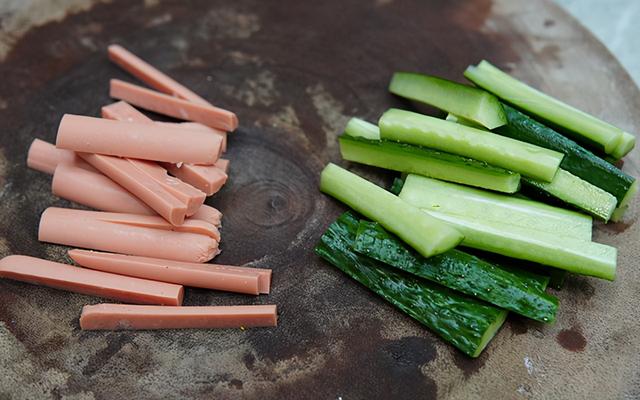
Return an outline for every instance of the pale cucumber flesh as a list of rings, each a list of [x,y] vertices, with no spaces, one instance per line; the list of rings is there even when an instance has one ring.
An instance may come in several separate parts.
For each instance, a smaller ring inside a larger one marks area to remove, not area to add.
[[[367,140],[360,137],[351,137],[343,134],[339,139],[341,155],[346,160],[401,172],[413,173],[459,183],[507,193],[515,193],[520,187],[520,175],[516,173],[488,165],[485,163],[455,155],[411,145],[389,141],[377,141]]]
[[[403,72],[396,72],[392,77],[389,87],[390,92],[402,97],[428,104],[445,111],[459,115],[485,127],[491,129],[504,125],[507,121],[501,104],[495,96],[483,90],[437,77],[415,73]]]
[[[612,154],[615,150],[623,135],[624,131],[595,117],[566,104],[531,87],[503,72],[486,61],[482,61],[478,66],[470,66],[463,75],[479,86],[495,94],[506,102],[524,110],[531,114],[564,130],[576,140],[588,145],[604,150],[608,154]]]
[[[544,195],[555,198],[571,206],[575,207],[596,217],[606,222],[610,219],[616,207],[617,201],[613,195],[590,183],[560,168],[552,182],[542,182],[527,178],[525,181],[527,186],[531,186],[539,191]]]
[[[379,122],[381,138],[396,141],[423,146],[475,159],[543,181],[551,181],[562,159],[563,154],[551,150],[498,135],[484,130],[476,129],[448,121],[398,109],[391,109],[384,113]]]
[[[470,218],[450,215],[429,210],[423,210],[428,214],[449,223],[464,235],[462,245],[519,259],[531,261],[569,271],[577,274],[591,276],[611,280],[615,280],[617,251],[614,247],[564,236],[537,231],[497,222],[477,222]]]
[[[415,175],[408,175],[399,197],[411,204],[423,209],[473,218],[479,221],[507,222],[511,225],[515,225],[525,228],[537,230],[554,234],[560,231],[564,235],[587,241],[592,239],[592,218],[583,214],[533,201],[450,183]]]
[[[458,245],[463,237],[458,231],[437,219],[425,214],[417,208],[407,203],[391,193],[372,183],[330,162],[321,173],[320,190],[346,204],[361,214],[379,223],[385,228],[399,237],[421,254],[426,257],[442,253]]]

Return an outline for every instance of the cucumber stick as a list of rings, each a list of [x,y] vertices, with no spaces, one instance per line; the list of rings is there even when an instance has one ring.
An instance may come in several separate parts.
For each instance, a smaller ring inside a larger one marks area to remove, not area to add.
[[[351,118],[347,124],[344,131],[345,134],[351,137],[358,137],[366,139],[375,141],[380,140],[380,135],[379,128],[373,124],[358,118]]]
[[[346,160],[397,171],[419,174],[445,180],[507,193],[513,193],[520,189],[520,174],[494,167],[482,162],[451,154],[429,149],[397,142],[368,140],[361,137],[352,137],[345,134],[338,137],[342,157]]]
[[[592,218],[586,215],[534,201],[472,188],[415,175],[408,175],[400,195],[403,200],[420,208],[443,213],[464,216],[480,221],[508,222],[508,224],[541,231],[553,234],[560,232],[564,235],[587,241],[592,239]]]
[[[379,122],[380,131],[382,139],[393,140],[432,148],[475,159],[543,181],[551,181],[557,170],[563,156],[558,152],[508,138],[483,130],[476,129],[448,121],[398,109],[391,109],[384,113]]]
[[[494,305],[542,322],[553,322],[558,308],[558,299],[537,289],[540,282],[547,279],[541,276],[533,279],[529,275],[512,273],[469,254],[454,249],[427,259],[414,252],[398,239],[387,232],[376,222],[360,221],[356,239],[353,247],[357,252],[409,273],[432,281],[452,289],[480,299]]]
[[[486,61],[482,61],[476,66],[469,66],[463,75],[482,88],[488,90],[508,103],[525,110],[529,113],[562,129],[572,136],[576,140],[587,145],[593,146],[617,158],[621,158],[633,148],[635,141],[633,136],[616,127],[539,91],[510,76]]]
[[[358,220],[353,214],[345,213],[327,229],[315,250],[317,254],[349,276],[386,300],[405,313],[429,328],[445,340],[469,356],[476,357],[480,354],[502,325],[507,315],[507,311],[458,293],[441,286],[387,267],[368,257],[356,253],[352,248],[358,225]]]
[[[445,119],[448,121],[456,123],[470,127],[479,129],[483,129],[484,127],[476,123],[475,122],[465,118],[451,113],[448,113]]]
[[[615,280],[617,252],[616,248],[598,243],[585,241],[565,236],[533,230],[498,222],[477,221],[471,218],[425,210],[430,215],[450,224],[465,235],[462,245],[519,259],[531,261],[565,270],[581,275],[592,276],[609,280]]]
[[[500,135],[527,142],[561,152],[565,154],[560,166],[564,170],[612,194],[617,200],[617,207],[615,214],[621,216],[628,207],[637,190],[637,180],[626,174],[618,168],[587,150],[572,140],[517,110],[507,105],[503,105],[509,122],[508,124],[495,130]]]
[[[611,218],[613,213],[616,208],[617,200],[613,195],[596,186],[589,183],[560,168],[552,182],[543,182],[528,178],[523,178],[523,184],[524,188],[527,193],[532,193],[539,197],[557,199],[569,205],[582,210],[606,222]]]
[[[506,124],[506,118],[500,102],[495,96],[483,90],[433,76],[406,72],[396,72],[392,77],[389,87],[389,91],[399,96],[431,105],[443,110],[463,117],[490,129]]]
[[[617,222],[621,220],[624,214],[631,203],[631,202],[636,195],[639,189],[639,185],[637,180],[635,180],[627,193],[614,212],[611,217],[611,221]]]
[[[330,162],[321,173],[320,186],[321,191],[343,202],[358,212],[371,219],[378,222],[387,229],[397,235],[421,254],[426,257],[445,252],[460,243],[463,237],[460,233],[449,225],[427,215],[414,206],[410,205],[398,197],[374,184]]]

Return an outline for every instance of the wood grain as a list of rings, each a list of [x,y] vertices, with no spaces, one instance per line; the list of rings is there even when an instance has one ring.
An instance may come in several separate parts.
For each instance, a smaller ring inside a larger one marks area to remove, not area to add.
[[[406,1],[402,0],[298,2],[224,1],[114,1],[106,4],[72,0],[67,17],[15,21],[16,10],[0,8],[3,26],[15,26],[16,36],[1,41],[9,47],[1,64],[0,120],[4,129],[0,139],[0,254],[26,254],[65,262],[65,248],[36,242],[38,216],[49,205],[71,205],[50,195],[50,178],[25,168],[26,149],[35,136],[52,142],[62,113],[96,115],[107,102],[109,78],[135,81],[106,60],[106,45],[120,43],[216,104],[237,112],[241,127],[229,137],[228,157],[232,160],[229,184],[209,202],[224,211],[222,254],[216,261],[274,268],[272,294],[258,298],[193,289],[187,291],[185,304],[213,305],[277,303],[280,312],[278,329],[148,332],[81,332],[77,321],[82,306],[100,299],[0,280],[0,398],[186,398],[383,398],[467,399],[472,398],[640,398],[639,312],[634,302],[640,292],[638,200],[622,223],[597,227],[595,239],[619,247],[619,278],[613,283],[572,276],[559,294],[561,305],[558,321],[551,327],[512,317],[479,359],[470,360],[312,254],[314,242],[344,207],[317,192],[318,173],[328,161],[338,162],[379,183],[389,184],[392,174],[341,162],[335,138],[352,114],[374,121],[389,106],[409,107],[385,91],[390,75],[397,70],[415,70],[461,80],[464,67],[484,57],[546,91],[635,133],[640,131],[640,94],[625,71],[599,42],[561,9],[547,1]],[[639,176],[640,152],[636,149],[623,165],[629,173]]]

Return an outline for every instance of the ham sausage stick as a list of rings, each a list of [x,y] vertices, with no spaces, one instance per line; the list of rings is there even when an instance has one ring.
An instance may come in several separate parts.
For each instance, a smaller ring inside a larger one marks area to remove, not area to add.
[[[145,215],[158,215],[155,211],[125,189],[101,173],[88,171],[71,164],[63,163],[55,169],[52,181],[52,191],[54,195],[98,210],[114,212],[120,212]]]
[[[96,219],[107,222],[155,229],[169,231],[194,233],[208,236],[219,242],[220,240],[220,234],[217,228],[211,224],[200,220],[194,219],[186,220],[183,224],[176,226],[169,223],[164,219],[158,216],[116,213],[89,211],[85,213],[90,213]]]
[[[69,114],[65,114],[59,125],[56,142],[56,147],[80,152],[93,153],[148,160],[162,161],[176,163],[183,162],[210,165],[214,164],[220,156],[222,141],[220,137],[200,130],[155,124],[127,122]]]
[[[174,225],[181,225],[187,216],[194,214],[203,203],[206,195],[201,191],[187,193],[183,190],[184,186],[177,186],[183,183],[177,179],[168,176],[165,169],[153,163],[144,164],[142,160],[133,160],[97,154],[79,153],[81,158],[129,191]],[[176,183],[175,187],[171,185],[171,181]]]
[[[164,93],[178,97],[200,105],[211,106],[209,102],[199,96],[195,93],[171,78],[154,67],[119,45],[110,45],[108,48],[109,59],[116,64],[132,75],[153,88]]]
[[[179,285],[142,279],[86,269],[27,256],[11,255],[0,260],[0,277],[64,290],[78,293],[103,297],[130,303],[181,306],[183,298],[183,287]]]
[[[201,206],[199,210],[192,216],[189,218],[201,220],[207,222],[208,222],[217,227],[221,227],[222,213],[214,207],[209,206],[205,204]]]
[[[190,122],[180,122],[182,123],[177,123],[180,127],[184,128],[195,129],[203,130],[219,136],[222,138],[222,151],[223,153],[227,151],[227,132],[204,125],[200,123]],[[160,122],[154,121],[155,123],[162,124],[167,124],[171,125],[176,123],[166,122]]]
[[[207,126],[229,132],[235,130],[238,125],[238,120],[235,114],[226,110],[212,106],[206,106],[197,104],[152,90],[122,81],[113,78],[110,82],[110,96],[117,99],[125,101],[133,105],[161,114],[184,120],[201,123]]]
[[[195,129],[219,136],[222,138],[222,152],[226,152],[227,144],[227,133],[224,131],[209,127],[199,123],[187,122],[178,123],[168,122],[160,122],[154,121],[136,109],[125,101],[119,101],[102,107],[101,112],[102,118],[131,122],[145,122],[158,124],[173,128]]]
[[[52,188],[54,194],[71,201],[103,211],[148,215],[157,215],[157,213],[125,189],[76,156],[74,152],[67,150],[57,149],[54,145],[36,138],[29,149],[28,165],[47,173],[53,173]],[[203,204],[191,218],[201,220],[217,226],[221,226],[222,213],[213,207]],[[38,165],[44,167],[39,169]]]
[[[77,166],[87,170],[95,171],[96,170],[79,158],[73,151],[61,149],[57,149],[54,145],[39,139],[34,139],[28,151],[27,162],[27,166],[33,169],[49,174],[53,174],[58,164],[65,162],[73,163]]]
[[[271,270],[220,265],[179,262],[145,257],[140,257],[75,249],[68,252],[69,256],[78,264],[84,267],[112,273],[179,284],[194,287],[257,295],[261,293],[269,293],[271,276]]]
[[[135,306],[115,304],[84,305],[80,319],[80,325],[82,330],[117,330],[170,329],[198,328],[202,329],[221,328],[268,327],[277,326],[277,311],[275,305],[223,306],[199,306],[177,307],[147,306]]]
[[[196,165],[190,164],[184,164],[178,167],[176,164],[164,163],[163,165],[169,173],[181,180],[187,182],[201,190],[208,196],[215,194],[223,187],[227,180],[228,176],[223,170],[215,166]]]
[[[184,164],[179,167],[175,164],[169,163],[163,163],[163,166],[172,174],[181,180],[199,189],[207,195],[211,195],[217,192],[226,182],[228,175],[214,165],[206,166],[202,165]],[[145,123],[153,123],[153,121],[130,105],[126,102],[120,101],[107,106],[102,107],[102,116],[105,118],[122,121]],[[188,128],[192,130],[197,128]]]
[[[210,236],[191,232],[181,232],[137,225],[132,223],[121,223],[127,218],[128,214],[121,214],[120,220],[101,218],[99,214],[112,215],[114,213],[106,213],[50,207],[43,212],[40,221],[38,239],[41,241],[78,247],[126,254],[191,262],[205,262],[210,260],[219,253],[218,242]]]

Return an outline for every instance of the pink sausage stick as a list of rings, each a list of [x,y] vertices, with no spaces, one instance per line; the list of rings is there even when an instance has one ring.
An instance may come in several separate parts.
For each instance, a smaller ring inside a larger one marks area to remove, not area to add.
[[[96,154],[78,153],[81,158],[136,196],[151,208],[174,225],[181,225],[187,215],[195,213],[204,202],[205,194],[199,191],[190,193],[182,190],[187,185],[175,178],[168,176],[165,169],[153,163],[146,165],[140,160],[133,160]],[[171,186],[174,181],[176,186]]]
[[[191,216],[192,219],[196,219],[208,222],[213,225],[217,227],[221,227],[222,214],[220,211],[213,207],[203,204],[200,208],[195,214]]]
[[[203,165],[184,164],[179,167],[175,164],[169,163],[163,163],[163,165],[168,171],[179,179],[201,190],[207,195],[211,195],[217,192],[226,182],[228,175],[214,165],[207,166]],[[107,106],[102,107],[102,117],[122,121],[145,123],[153,123],[153,121],[137,110],[126,102],[120,101]],[[187,128],[191,130],[197,128]]]
[[[77,167],[73,164],[64,163],[56,167],[52,182],[52,190],[54,194],[60,197],[98,210],[117,213],[134,214],[157,217],[157,213],[121,186],[99,172],[93,172]],[[183,225],[192,226],[197,220],[215,226],[220,226],[222,215],[217,209],[203,204],[192,216],[184,221]],[[167,221],[161,218],[162,221]]]
[[[110,80],[110,96],[150,111],[184,120],[201,123],[207,126],[229,132],[235,130],[238,125],[238,119],[234,113],[217,107],[197,104],[136,85],[115,79]]]
[[[125,302],[143,304],[154,304],[176,306],[181,306],[183,298],[183,287],[179,285],[125,276],[87,269],[22,255],[11,255],[0,260],[0,277],[54,288],[78,293],[103,297]]]
[[[227,174],[222,169],[212,166],[185,164],[178,166],[176,164],[162,163],[169,173],[181,180],[187,182],[200,189],[209,196],[218,192],[225,184],[228,178]]]
[[[154,121],[125,101],[119,101],[102,107],[101,112],[102,118],[129,122],[152,123],[171,128],[190,129],[206,132],[220,137],[222,141],[222,152],[226,152],[227,140],[227,133],[224,131],[209,127],[199,123],[187,122],[180,123],[164,122],[160,122]]]
[[[228,136],[226,131],[221,130],[207,126],[200,123],[190,122],[182,122],[177,124],[184,128],[204,130],[204,131],[209,132],[216,135],[221,136],[222,140],[222,151],[223,153],[227,151],[227,136]],[[160,124],[175,124],[168,122],[154,122]]]
[[[108,48],[108,54],[110,60],[135,77],[153,88],[162,92],[200,105],[211,106],[209,102],[199,96],[195,93],[171,78],[154,67],[119,45],[110,45]]]
[[[219,253],[218,242],[210,236],[187,231],[183,232],[141,226],[134,224],[122,223],[122,219],[126,219],[127,214],[121,214],[121,220],[115,222],[100,218],[101,215],[113,216],[113,213],[107,213],[50,207],[44,211],[41,217],[38,235],[40,241],[91,249],[134,255],[190,262],[205,262],[210,260]]]
[[[222,138],[200,130],[155,124],[118,121],[70,114],[65,114],[59,125],[56,142],[56,147],[80,152],[94,153],[139,159],[177,163],[181,162],[211,165],[217,161],[221,152]]]
[[[104,211],[146,215],[157,215],[157,213],[128,191],[104,175],[75,155],[72,151],[60,149],[49,143],[35,138],[29,151],[28,164],[32,166],[42,166],[42,172],[53,173],[52,188],[54,194],[58,196],[80,204]],[[221,226],[222,213],[213,207],[203,204],[190,218],[201,220],[217,226]]]
[[[95,171],[95,169],[80,159],[73,151],[61,149],[57,149],[54,145],[39,139],[34,139],[28,151],[27,162],[27,166],[33,169],[49,174],[53,174],[58,164],[64,162],[76,163],[77,166],[87,170]]]
[[[208,236],[219,242],[220,238],[219,230],[213,225],[205,221],[194,219],[185,220],[183,224],[176,226],[169,223],[163,218],[158,216],[131,214],[88,211],[94,213],[95,218],[104,221],[120,224],[136,226],[169,231],[194,233]]]
[[[152,306],[137,306],[117,304],[84,305],[80,319],[80,327],[84,330],[141,330],[164,329],[185,329],[192,328],[201,329],[224,328],[266,327],[277,327],[277,310],[275,305],[223,306],[196,306],[174,307]]]
[[[166,191],[187,205],[186,215],[190,216],[194,214],[204,202],[206,198],[206,194],[202,191],[176,177],[169,176],[166,169],[154,162],[129,159],[128,161],[136,167],[144,172],[163,186]]]
[[[154,123],[167,127],[176,128],[193,129],[202,131],[219,136],[222,140],[222,152],[226,152],[227,144],[227,133],[224,131],[209,127],[199,123],[187,122],[178,123],[166,122],[157,122],[152,120],[129,104],[124,101],[119,101],[106,106],[103,106],[101,110],[102,118],[131,122],[142,122]]]
[[[52,181],[52,191],[54,195],[98,210],[146,215],[158,215],[155,211],[125,189],[101,173],[88,171],[71,164],[63,163],[55,169]]]
[[[78,264],[84,267],[112,273],[185,285],[186,286],[257,295],[261,293],[269,293],[272,270],[210,264],[188,263],[152,258],[74,249],[68,252],[69,256]]]

